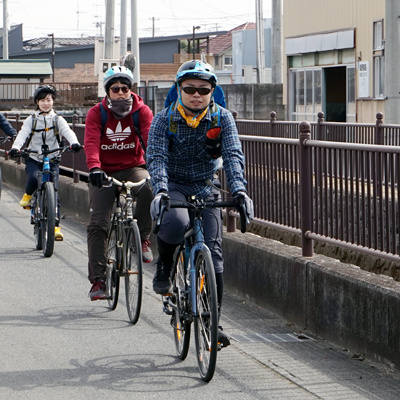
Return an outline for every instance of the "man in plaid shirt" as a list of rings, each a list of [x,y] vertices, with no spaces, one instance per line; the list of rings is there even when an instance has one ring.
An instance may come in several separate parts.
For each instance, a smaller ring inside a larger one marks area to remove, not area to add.
[[[210,129],[212,115],[210,111],[217,78],[211,65],[198,61],[188,61],[179,68],[176,79],[177,101],[171,106],[158,113],[153,119],[149,132],[147,154],[147,164],[153,187],[154,199],[151,206],[151,214],[154,221],[159,217],[161,198],[168,195],[172,200],[186,201],[187,197],[193,194],[200,198],[218,198],[220,192],[208,183],[215,180],[218,167],[218,156],[222,156],[228,185],[234,196],[242,196],[245,200],[248,217],[253,218],[253,203],[246,193],[244,173],[244,158],[235,122],[231,113],[223,107],[218,106],[219,126]],[[170,209],[164,216],[157,238],[158,255],[157,270],[153,280],[153,290],[158,294],[165,295],[171,293],[172,285],[170,277],[175,249],[182,241],[189,220],[188,209]],[[220,209],[208,209],[203,212],[205,242],[211,252],[215,270],[219,309],[222,303],[223,291],[222,222]],[[226,347],[229,343],[229,337],[220,330],[219,341]]]

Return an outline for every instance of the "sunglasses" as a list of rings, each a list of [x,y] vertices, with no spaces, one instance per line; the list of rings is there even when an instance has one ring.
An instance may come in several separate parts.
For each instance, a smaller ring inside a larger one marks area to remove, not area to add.
[[[114,87],[110,87],[110,90],[115,94],[119,93],[120,89],[125,94],[129,92],[130,90],[131,89],[127,86],[121,86],[123,87],[116,86],[112,86]]]
[[[182,90],[187,94],[193,95],[196,91],[201,95],[208,95],[211,91],[211,89],[210,88],[206,88],[200,87],[201,88],[194,87],[188,86],[190,87],[182,87]]]

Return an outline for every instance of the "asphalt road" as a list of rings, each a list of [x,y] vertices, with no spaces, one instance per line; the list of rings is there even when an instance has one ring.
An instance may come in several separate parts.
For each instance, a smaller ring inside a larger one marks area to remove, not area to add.
[[[87,276],[86,230],[84,226],[66,215],[61,224],[65,240],[55,244],[54,256],[44,259],[42,252],[35,250],[32,226],[29,222],[29,213],[18,205],[22,192],[3,185],[0,203],[0,269],[1,273],[0,344],[0,399],[49,399],[53,400],[96,399],[159,399],[172,398],[220,400],[277,399],[352,399],[400,399],[400,373],[387,366],[373,363],[359,355],[316,337],[265,309],[260,308],[230,294],[225,295],[222,322],[225,331],[234,337],[232,345],[218,353],[217,369],[212,381],[206,385],[199,377],[192,338],[189,356],[182,362],[176,357],[172,329],[169,324],[170,317],[162,313],[161,297],[151,291],[151,281],[155,267],[152,263],[144,268],[144,295],[141,315],[137,325],[130,325],[125,305],[123,284],[117,309],[111,312],[104,301],[89,302],[88,294],[90,287]]]

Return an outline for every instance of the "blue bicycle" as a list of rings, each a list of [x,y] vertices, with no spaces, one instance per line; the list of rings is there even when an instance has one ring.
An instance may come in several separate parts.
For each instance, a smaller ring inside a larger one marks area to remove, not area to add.
[[[58,181],[57,173],[50,170],[50,160],[49,155],[56,152],[58,159],[65,152],[72,151],[71,146],[63,146],[53,149],[49,149],[47,144],[42,145],[41,153],[35,150],[27,149],[22,150],[16,157],[27,157],[32,153],[36,153],[42,161],[42,168],[38,175],[38,188],[33,194],[29,205],[25,209],[31,209],[31,223],[34,227],[35,245],[37,250],[43,250],[44,257],[51,257],[54,250],[56,217],[58,219],[58,185],[54,184]]]
[[[201,200],[192,195],[187,202],[178,202],[170,200],[162,201],[160,213],[153,232],[157,233],[160,227],[164,212],[170,208],[188,208],[190,217],[190,225],[176,254],[172,275],[173,293],[165,297],[163,310],[167,315],[171,315],[171,325],[173,329],[177,354],[180,359],[184,360],[188,353],[190,338],[191,323],[194,322],[196,353],[199,370],[202,380],[208,382],[212,379],[215,371],[218,347],[218,307],[216,281],[213,262],[209,248],[204,242],[202,213],[206,208],[227,207],[234,207],[239,211],[240,217],[241,231],[245,233],[247,222],[244,200],[235,198],[230,201]]]

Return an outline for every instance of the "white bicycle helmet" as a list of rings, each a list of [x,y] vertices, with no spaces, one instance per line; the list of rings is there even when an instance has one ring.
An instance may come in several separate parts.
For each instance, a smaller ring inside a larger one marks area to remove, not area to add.
[[[129,80],[131,88],[133,86],[134,82],[133,74],[130,70],[123,66],[115,66],[107,70],[104,76],[103,81],[104,90],[107,92],[107,86],[110,80],[116,78],[124,78]]]

